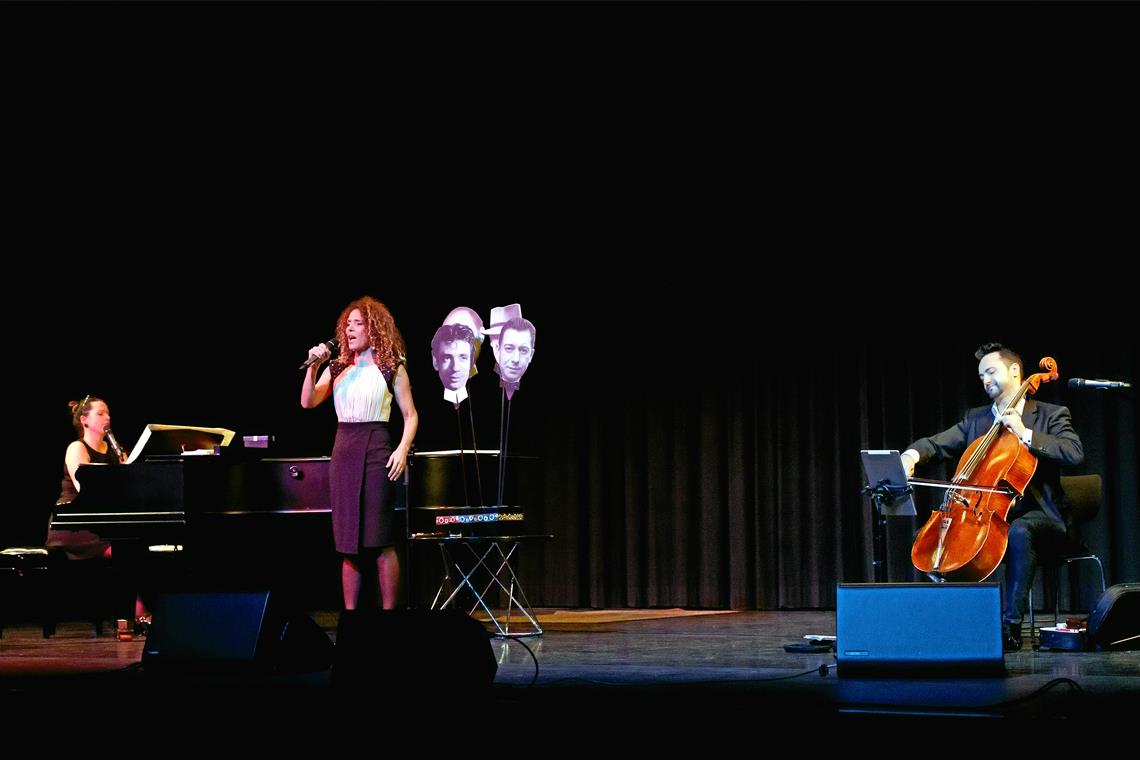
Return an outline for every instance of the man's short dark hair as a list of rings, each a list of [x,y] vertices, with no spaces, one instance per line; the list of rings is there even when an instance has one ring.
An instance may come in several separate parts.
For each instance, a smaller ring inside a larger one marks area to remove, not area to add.
[[[528,320],[522,317],[518,317],[509,320],[502,325],[499,335],[501,342],[501,337],[508,329],[520,332],[530,332],[531,348],[533,348],[536,341],[536,330],[534,325]]]
[[[440,348],[443,344],[458,341],[465,341],[471,346],[472,359],[475,348],[475,337],[471,328],[466,325],[458,323],[442,325],[435,333],[431,345],[433,357],[437,355]]]
[[[992,353],[997,352],[1002,360],[1008,368],[1011,364],[1016,363],[1019,367],[1023,377],[1026,373],[1025,366],[1019,354],[1012,349],[998,342],[990,342],[982,345],[976,350],[975,355],[976,359],[980,361],[986,355]]]

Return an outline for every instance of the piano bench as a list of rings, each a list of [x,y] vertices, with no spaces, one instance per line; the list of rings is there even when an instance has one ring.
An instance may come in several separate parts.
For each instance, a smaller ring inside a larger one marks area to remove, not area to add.
[[[69,561],[65,553],[40,547],[32,548],[15,547],[0,551],[0,586],[5,603],[0,606],[0,637],[4,626],[19,621],[14,615],[20,611],[31,613],[41,624],[44,639],[56,634],[58,621],[74,607],[82,605],[85,615],[89,615],[96,636],[102,636],[104,614],[111,611],[104,602],[107,598],[107,583],[110,576],[104,560]]]
[[[55,625],[50,602],[50,588],[51,560],[46,549],[39,547],[31,548],[13,547],[0,550],[0,595],[5,601],[0,607],[0,635],[2,637],[4,626],[19,621],[18,612],[33,611],[36,618],[42,625],[44,638],[54,634]]]

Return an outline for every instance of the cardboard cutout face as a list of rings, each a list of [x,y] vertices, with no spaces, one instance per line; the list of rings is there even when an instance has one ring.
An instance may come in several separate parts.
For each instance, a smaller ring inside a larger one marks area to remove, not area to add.
[[[431,347],[433,367],[437,372],[444,389],[444,398],[457,404],[466,397],[466,385],[474,361],[476,345],[475,336],[470,328],[463,324],[443,324],[436,332],[433,338]]]
[[[496,358],[499,368],[499,374],[505,380],[516,384],[520,382],[530,364],[533,357],[533,330],[525,326],[514,327],[508,326],[503,329],[500,336]]]
[[[532,322],[522,317],[521,307],[518,303],[507,306],[493,308],[490,323],[486,331],[490,338],[496,361],[495,371],[501,376],[500,384],[506,392],[508,400],[512,398],[514,391],[518,389],[522,378],[533,359],[535,347],[536,329]]]
[[[474,351],[470,364],[469,377],[474,377],[478,372],[476,364],[478,360],[484,340],[484,323],[475,310],[464,306],[458,306],[451,310],[442,323],[444,325],[461,324],[466,326],[472,331],[475,340]]]

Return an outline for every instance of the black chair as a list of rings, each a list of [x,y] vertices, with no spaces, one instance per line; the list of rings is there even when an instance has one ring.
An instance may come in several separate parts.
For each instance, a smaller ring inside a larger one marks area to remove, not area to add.
[[[1103,565],[1099,557],[1079,540],[1079,527],[1095,518],[1101,508],[1103,483],[1100,474],[1074,476],[1062,476],[1060,479],[1072,519],[1072,528],[1068,542],[1061,553],[1043,560],[1041,567],[1047,572],[1043,576],[1043,589],[1047,590],[1051,585],[1054,596],[1053,625],[1060,621],[1061,588],[1060,581],[1060,569],[1081,561],[1095,561],[1099,571],[1101,595],[1107,587]],[[1034,616],[1033,592],[1031,588],[1028,601],[1031,633],[1035,638],[1038,630]]]

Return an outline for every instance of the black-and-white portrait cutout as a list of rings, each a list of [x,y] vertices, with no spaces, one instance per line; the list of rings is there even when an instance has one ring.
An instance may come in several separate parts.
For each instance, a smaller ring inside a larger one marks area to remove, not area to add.
[[[434,335],[431,346],[433,367],[437,372],[444,389],[444,399],[457,405],[468,397],[466,386],[472,368],[476,347],[475,336],[471,328],[464,324],[454,323],[441,325]]]
[[[513,304],[506,306],[493,308],[485,333],[489,336],[496,362],[495,371],[500,375],[500,384],[505,391],[508,399],[512,399],[514,391],[518,389],[522,378],[529,367],[534,355],[536,332],[535,325],[522,317],[521,304]]]
[[[470,370],[469,377],[474,377],[478,374],[477,363],[484,340],[484,324],[482,319],[475,310],[465,306],[458,306],[451,310],[443,321],[442,325],[463,324],[470,328],[474,334],[475,342],[474,354],[470,364]]]

